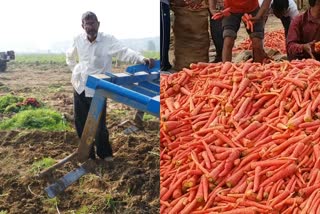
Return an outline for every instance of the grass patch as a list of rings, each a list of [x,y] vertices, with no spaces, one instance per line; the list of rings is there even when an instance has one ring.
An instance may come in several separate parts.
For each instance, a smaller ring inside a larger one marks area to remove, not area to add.
[[[106,194],[105,199],[105,204],[106,208],[112,211],[112,213],[115,213],[116,211],[116,207],[119,202],[120,204],[120,201],[116,201],[112,196],[111,194]]]
[[[39,174],[42,170],[47,168],[55,164],[57,162],[54,159],[45,157],[40,160],[33,163],[31,168],[31,172],[34,174]]]
[[[143,50],[142,55],[147,58],[160,59],[160,52],[154,51],[144,51]]]
[[[52,92],[59,92],[63,90],[63,86],[59,84],[52,84],[48,86],[49,91]]]
[[[37,129],[47,131],[62,131],[69,130],[70,126],[66,123],[65,119],[61,116],[61,114],[55,111],[48,109],[36,109],[34,110],[28,110],[22,111],[14,115],[12,118],[4,120],[5,121],[0,122],[0,130],[26,129]]]
[[[114,109],[112,109],[110,113],[117,116],[121,117],[126,115],[128,111],[128,110]]]
[[[45,205],[46,207],[50,207],[48,209],[48,213],[57,213],[56,210],[57,207],[60,201],[59,200],[56,196],[55,198],[49,199],[50,198],[46,199],[45,198],[42,202],[44,206]]]
[[[146,113],[145,113],[143,117],[144,122],[145,121],[149,121],[158,120],[158,118],[150,114]]]
[[[0,92],[9,92],[12,90],[7,86],[4,85],[0,86]],[[1,214],[1,213],[0,212],[0,214]]]
[[[75,214],[83,214],[96,213],[97,209],[97,207],[95,206],[87,206],[85,205],[83,206],[76,211]]]
[[[3,113],[6,109],[9,106],[23,101],[23,98],[22,97],[14,96],[10,94],[7,95],[1,96],[0,97],[0,113]]]
[[[66,61],[65,54],[17,54],[15,59],[14,63],[19,64],[33,64],[37,65],[44,64],[59,64],[66,65]]]
[[[2,210],[1,209],[0,214],[7,214],[8,212],[4,210]]]

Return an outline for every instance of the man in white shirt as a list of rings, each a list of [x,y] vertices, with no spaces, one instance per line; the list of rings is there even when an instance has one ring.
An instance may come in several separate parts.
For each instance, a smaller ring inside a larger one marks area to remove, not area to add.
[[[88,11],[82,15],[82,27],[86,33],[81,34],[74,38],[73,46],[66,52],[66,62],[72,72],[71,82],[74,88],[74,110],[75,126],[79,137],[81,137],[89,110],[92,98],[94,94],[94,90],[85,87],[88,76],[94,74],[100,74],[112,70],[112,57],[115,57],[120,60],[132,63],[146,63],[151,69],[154,65],[154,60],[143,57],[142,55],[122,45],[114,36],[98,32],[100,23],[96,15],[92,12]],[[104,109],[97,131],[95,142],[97,149],[97,155],[102,159],[108,161],[112,161],[113,154],[111,145],[109,143],[109,134],[106,125],[106,103]],[[95,159],[95,152],[93,144],[88,158]]]

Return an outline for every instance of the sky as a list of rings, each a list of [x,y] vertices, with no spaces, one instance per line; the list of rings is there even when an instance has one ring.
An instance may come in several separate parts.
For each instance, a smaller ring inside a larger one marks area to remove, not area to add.
[[[100,31],[113,35],[119,39],[127,39],[153,37],[158,37],[160,34],[160,5],[158,0],[85,0],[0,0],[0,18],[1,22],[0,39],[0,51],[5,51],[9,49],[16,50],[29,50],[30,48],[39,49],[48,49],[52,44],[65,41],[71,41],[74,36],[83,32],[81,25],[81,16],[84,12],[89,11],[95,12],[100,22]]]

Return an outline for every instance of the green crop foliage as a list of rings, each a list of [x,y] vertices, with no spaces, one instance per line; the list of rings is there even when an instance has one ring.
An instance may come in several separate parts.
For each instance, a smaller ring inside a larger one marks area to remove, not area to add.
[[[49,208],[46,209],[48,209],[48,213],[56,213],[56,207],[59,205],[60,201],[56,196],[55,198],[53,198],[49,199],[49,198],[42,200],[43,205]]]
[[[146,121],[156,120],[158,119],[154,116],[150,114],[146,113],[145,113],[143,117],[143,120]]]
[[[95,206],[87,206],[85,205],[83,206],[74,213],[77,214],[87,214],[96,213],[97,209],[97,207]]]
[[[111,194],[106,194],[105,199],[105,204],[106,208],[110,209],[112,212],[113,214],[116,210],[116,207],[119,202],[120,204],[120,201],[116,201],[112,196]]]
[[[55,164],[56,162],[55,160],[51,158],[47,158],[45,157],[40,160],[33,163],[31,168],[31,172],[35,174],[39,174],[42,170],[51,166]]]
[[[23,98],[21,97],[14,96],[10,94],[8,95],[0,96],[0,113],[3,113],[6,109],[9,106],[13,104],[15,104],[19,102],[22,102],[23,100]]]
[[[62,116],[57,112],[53,110],[47,109],[37,109],[33,110],[28,110],[22,111],[18,113],[11,118],[0,122],[0,130],[26,129],[37,129],[47,131],[63,131],[68,130],[70,129],[69,125],[66,124],[66,122]]]
[[[147,58],[160,59],[160,52],[154,51],[145,51],[141,53],[143,54],[142,55]]]
[[[42,64],[61,64],[65,65],[66,63],[66,61],[65,54],[18,54],[17,53],[16,58],[13,62],[19,64],[37,64],[35,65]]]

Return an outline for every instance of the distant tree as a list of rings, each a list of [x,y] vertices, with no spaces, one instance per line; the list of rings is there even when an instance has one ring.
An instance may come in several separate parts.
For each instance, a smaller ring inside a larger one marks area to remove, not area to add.
[[[156,47],[153,41],[151,40],[149,40],[148,43],[148,50],[151,51],[156,51]]]

